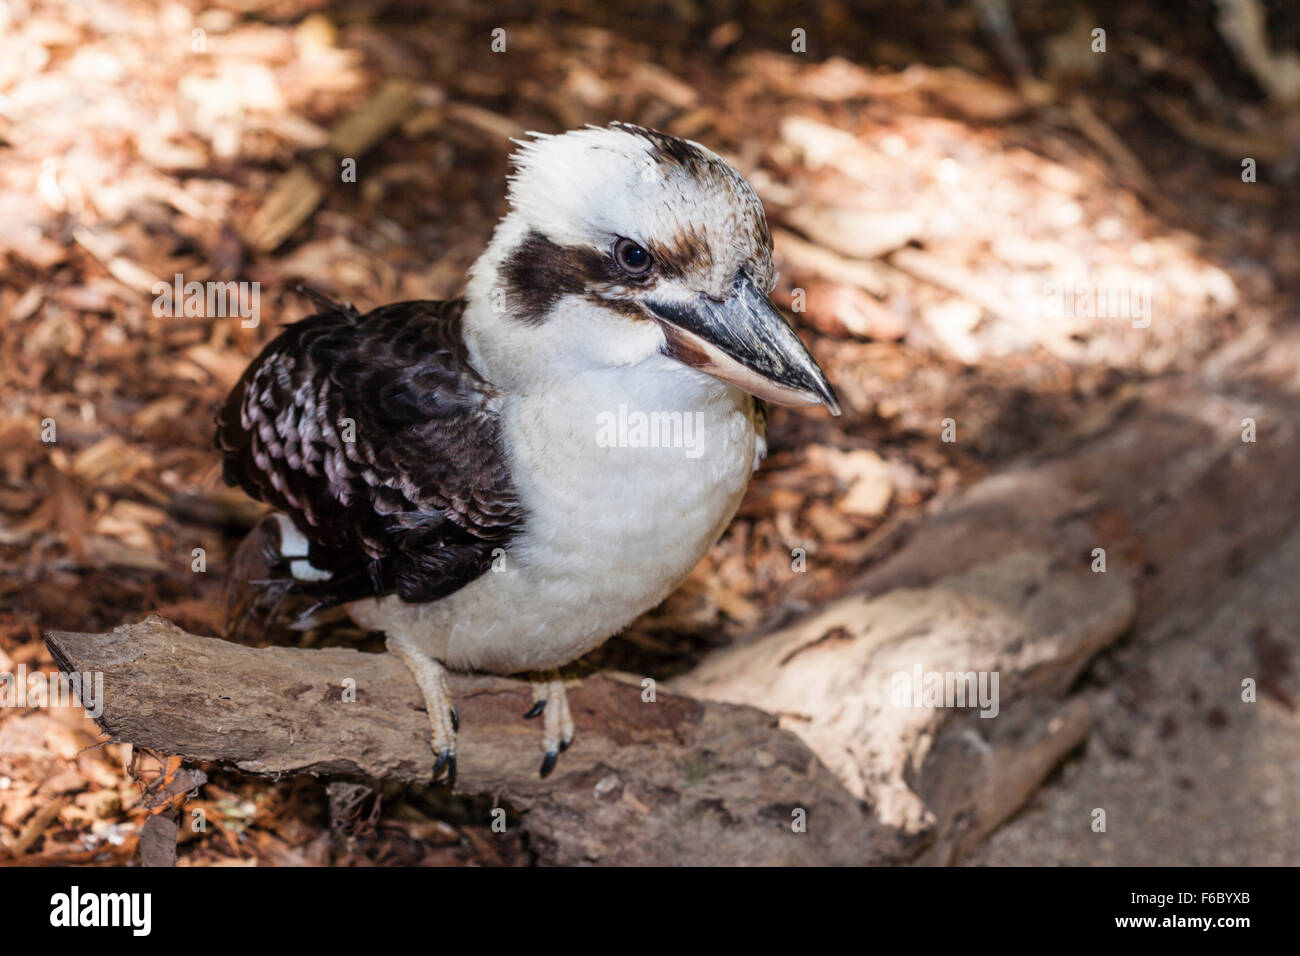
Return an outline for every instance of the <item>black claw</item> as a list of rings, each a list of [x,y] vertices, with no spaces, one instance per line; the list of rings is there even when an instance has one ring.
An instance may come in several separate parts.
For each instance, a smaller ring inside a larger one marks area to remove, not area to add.
[[[544,711],[546,704],[546,699],[537,701],[523,716],[523,719],[533,719],[541,716]]]
[[[440,752],[432,770],[432,779],[436,782],[440,771],[446,766],[448,772],[447,777],[447,784],[449,787],[454,784],[456,765],[456,759],[454,750],[447,748]]]
[[[566,751],[570,747],[572,743],[572,739],[567,740],[562,740],[559,745],[559,750],[561,753]]]
[[[455,708],[451,707],[449,710],[449,715],[454,731],[459,732],[459,717]]]
[[[556,765],[558,755],[558,751],[546,751],[539,773],[540,777],[545,778],[549,775]]]

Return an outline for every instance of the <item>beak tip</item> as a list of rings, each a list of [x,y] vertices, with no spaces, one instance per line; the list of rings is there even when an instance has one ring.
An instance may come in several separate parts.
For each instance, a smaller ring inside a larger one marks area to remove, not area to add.
[[[840,417],[842,413],[841,407],[835,393],[828,383],[823,382],[824,386],[821,396],[821,402],[827,409],[830,413],[832,417]]]

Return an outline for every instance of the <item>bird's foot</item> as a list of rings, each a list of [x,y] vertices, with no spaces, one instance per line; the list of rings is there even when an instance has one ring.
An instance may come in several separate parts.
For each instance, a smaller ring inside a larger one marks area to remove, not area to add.
[[[413,643],[404,638],[390,636],[385,639],[388,650],[398,656],[412,673],[424,699],[432,731],[431,742],[436,758],[432,771],[432,780],[436,781],[445,767],[445,783],[450,788],[454,787],[456,775],[456,734],[459,728],[459,717],[451,704],[446,682],[446,671],[441,663],[420,651]]]
[[[570,746],[574,737],[575,729],[563,681],[557,673],[535,678],[532,682],[534,705],[524,716],[526,720],[540,716],[543,718],[543,744],[544,756],[539,775],[545,779],[552,771],[560,754]]]

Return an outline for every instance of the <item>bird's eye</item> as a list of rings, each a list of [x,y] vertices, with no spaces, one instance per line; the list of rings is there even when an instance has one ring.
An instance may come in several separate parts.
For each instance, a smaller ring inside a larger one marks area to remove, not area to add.
[[[630,239],[622,238],[615,243],[613,252],[615,260],[621,269],[630,275],[639,277],[648,274],[654,262],[646,250]]]

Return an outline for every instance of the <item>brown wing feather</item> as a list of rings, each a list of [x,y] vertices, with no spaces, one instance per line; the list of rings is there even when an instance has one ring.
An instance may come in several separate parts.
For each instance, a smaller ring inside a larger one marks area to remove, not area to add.
[[[296,591],[312,594],[320,607],[374,595],[395,593],[411,603],[437,600],[478,576],[490,565],[493,549],[503,546],[518,529],[522,515],[501,448],[494,389],[471,369],[460,333],[461,302],[402,302],[361,315],[341,309],[317,315],[289,327],[264,349],[231,392],[217,421],[217,442],[224,456],[224,479],[288,515],[310,543],[310,565],[331,575],[328,581],[294,583]]]

